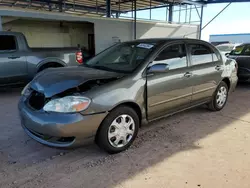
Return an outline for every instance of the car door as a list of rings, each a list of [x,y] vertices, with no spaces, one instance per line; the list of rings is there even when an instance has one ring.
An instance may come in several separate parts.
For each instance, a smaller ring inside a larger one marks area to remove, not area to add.
[[[26,78],[27,75],[26,60],[25,56],[22,56],[22,55],[18,48],[16,37],[12,35],[0,35],[0,42],[1,40],[0,47],[0,85],[10,84],[23,82]]]
[[[186,47],[184,43],[179,43],[173,44],[167,46],[162,50],[158,54],[155,58],[153,62],[149,64],[148,71],[154,65],[165,64],[168,66],[168,70],[166,72],[152,73],[147,73],[147,105],[148,119],[151,120],[179,110],[186,107],[190,104],[192,92],[192,85],[189,80],[191,75],[190,69],[188,66],[188,60],[186,51]]]
[[[242,46],[236,47],[234,54],[236,52],[238,52],[238,54],[235,58],[236,62],[237,60],[238,68],[238,74],[239,78],[243,80],[244,78],[249,79],[250,77],[250,44]]]
[[[223,66],[223,62],[219,54],[207,44],[201,43],[192,43],[192,42],[187,45],[190,56],[191,67],[192,75],[193,91],[192,100],[192,104],[205,102],[211,98],[217,86],[220,82],[222,78]]]

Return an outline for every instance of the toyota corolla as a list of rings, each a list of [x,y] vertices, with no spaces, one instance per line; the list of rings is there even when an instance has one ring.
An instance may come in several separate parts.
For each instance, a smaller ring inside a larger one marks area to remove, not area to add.
[[[72,147],[81,145],[90,139],[94,139],[99,147],[110,153],[117,153],[125,150],[132,144],[137,135],[140,126],[156,119],[170,115],[183,110],[205,104],[213,111],[219,111],[225,106],[229,95],[235,88],[237,83],[237,67],[234,60],[223,58],[219,51],[209,43],[199,40],[183,39],[148,39],[119,43],[105,50],[86,62],[81,66],[64,68],[48,69],[38,74],[23,90],[19,105],[19,110],[22,127],[30,137],[43,144],[56,147]]]

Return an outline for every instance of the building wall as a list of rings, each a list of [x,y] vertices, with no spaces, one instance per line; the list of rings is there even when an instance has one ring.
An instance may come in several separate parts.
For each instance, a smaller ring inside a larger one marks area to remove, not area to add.
[[[29,20],[24,18],[15,20],[4,24],[4,30],[18,31],[24,33],[27,38],[28,42],[31,47],[62,47],[75,46],[78,44],[88,47],[88,34],[95,33],[95,43],[96,53],[101,51],[114,44],[114,38],[118,38],[121,41],[126,41],[133,40],[134,38],[133,30],[134,24],[132,20],[117,19],[97,18],[81,17],[78,23],[72,22],[64,22],[64,27],[60,27],[59,21],[51,21],[39,19],[35,20]],[[187,34],[189,38],[198,38],[198,25],[186,25],[170,24],[162,22],[137,21],[137,38],[183,37]],[[55,19],[59,19],[61,17],[55,17]],[[93,26],[89,23],[95,24]]]
[[[88,47],[88,34],[93,34],[94,32],[93,24],[87,23],[75,23],[63,22],[62,26],[59,21],[49,21],[27,20],[14,20],[14,21],[3,24],[3,30],[8,31],[15,31],[24,33],[26,37],[30,47],[76,47],[78,43],[83,46]]]
[[[96,51],[97,53],[113,44],[113,37],[118,37],[122,41],[134,40],[133,27],[134,23],[131,21],[106,20],[92,20],[95,25],[95,33]],[[146,38],[179,37],[183,37],[187,34],[189,38],[198,38],[198,26],[194,25],[181,25],[156,22],[146,22],[138,21],[137,26],[137,38]],[[193,33],[190,35],[188,34]]]

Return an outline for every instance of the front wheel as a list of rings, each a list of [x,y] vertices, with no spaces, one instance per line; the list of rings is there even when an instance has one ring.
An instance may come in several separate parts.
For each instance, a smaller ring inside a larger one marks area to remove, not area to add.
[[[217,88],[213,96],[213,97],[212,101],[208,104],[210,110],[215,111],[219,111],[223,109],[226,104],[228,97],[228,88],[227,84],[223,81],[222,81]]]
[[[113,154],[121,152],[129,148],[135,139],[138,133],[139,125],[140,122],[137,113],[131,108],[126,106],[122,106],[117,108],[110,112],[110,114],[105,118],[100,127],[96,136],[96,142],[99,147],[104,150],[111,154]]]

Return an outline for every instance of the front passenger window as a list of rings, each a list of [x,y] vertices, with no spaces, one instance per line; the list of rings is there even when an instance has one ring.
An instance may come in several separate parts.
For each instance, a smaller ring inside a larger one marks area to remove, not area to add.
[[[185,46],[184,44],[177,44],[179,45],[174,45],[167,47],[162,51],[160,53],[153,62],[152,65],[157,64],[165,64],[169,67],[169,71],[170,70],[187,67],[187,60]]]

